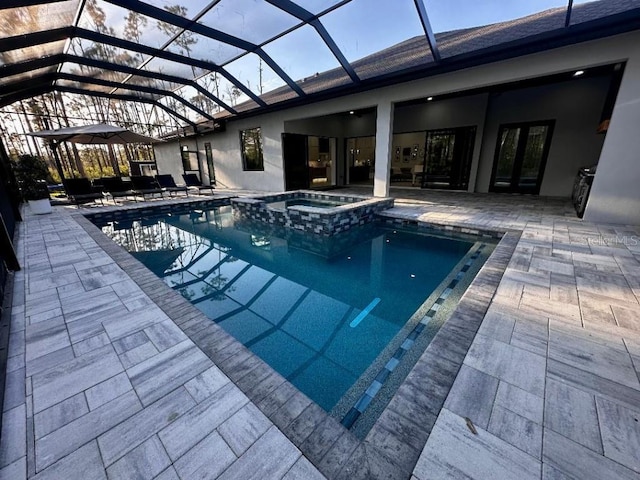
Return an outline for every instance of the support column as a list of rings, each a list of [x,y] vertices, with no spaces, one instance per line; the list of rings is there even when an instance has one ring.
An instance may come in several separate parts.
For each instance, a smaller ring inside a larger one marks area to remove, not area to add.
[[[596,222],[639,225],[640,221],[640,163],[638,157],[640,150],[640,136],[637,129],[640,124],[640,50],[636,50],[636,54],[628,59],[599,161],[584,217],[586,221]]]
[[[393,128],[394,106],[392,102],[384,102],[377,105],[376,128],[375,163],[374,180],[374,197],[389,197],[390,175],[390,169]]]

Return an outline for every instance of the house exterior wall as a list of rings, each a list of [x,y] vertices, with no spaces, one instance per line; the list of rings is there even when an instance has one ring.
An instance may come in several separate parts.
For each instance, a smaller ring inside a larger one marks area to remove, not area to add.
[[[571,80],[561,83],[505,92],[492,97],[489,104],[476,186],[476,192],[488,192],[494,162],[499,126],[503,124],[527,122],[543,120],[555,120],[555,125],[551,139],[550,149],[539,195],[569,197],[578,168],[582,166],[590,166],[597,163],[605,135],[596,133],[610,81],[610,77],[598,77]]]
[[[629,131],[640,106],[634,99],[640,97],[640,77],[638,73],[640,58],[640,31],[625,34],[569,46],[396,85],[267,114],[228,123],[226,131],[200,139],[201,146],[206,140],[212,142],[218,180],[224,186],[273,191],[282,190],[284,186],[281,146],[281,136],[286,122],[371,107],[381,104],[393,103],[479,88],[624,61],[629,61],[623,84],[600,160],[600,165],[585,217],[590,218],[590,212],[598,209],[596,203],[614,203],[625,207],[616,216],[617,221],[630,220],[640,224],[640,210],[637,206],[640,196],[640,189],[637,182],[627,181],[618,184],[617,180],[623,170],[627,177],[636,178],[640,168],[627,153],[623,157],[624,169],[616,167],[621,157],[621,152],[640,152],[640,135]],[[265,152],[265,172],[243,172],[238,133],[240,129],[262,126]],[[556,187],[552,183],[543,186],[542,194],[557,191]],[[592,218],[601,218],[611,213],[613,208],[603,208],[603,214]],[[376,162],[385,162],[389,168],[390,158],[377,158]],[[486,182],[486,176],[476,181],[476,186]],[[621,121],[615,120],[619,110]],[[614,200],[609,192],[616,191]],[[576,161],[576,165],[584,165],[583,161]],[[158,170],[163,173],[160,161]],[[484,164],[478,171],[484,172]],[[567,171],[575,169],[573,164]],[[613,135],[616,143],[610,139]]]
[[[640,225],[640,57],[640,45],[636,40],[636,54],[631,56],[626,66],[611,120],[598,165],[584,217],[587,221],[625,224]]]

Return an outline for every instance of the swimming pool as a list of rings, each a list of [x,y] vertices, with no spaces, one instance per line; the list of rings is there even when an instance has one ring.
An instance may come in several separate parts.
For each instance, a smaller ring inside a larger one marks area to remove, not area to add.
[[[428,323],[428,313],[439,309],[451,284],[479,250],[479,245],[473,241],[418,234],[370,225],[360,229],[352,245],[347,244],[329,259],[293,247],[285,239],[235,228],[230,206],[210,210],[115,221],[103,227],[103,232],[124,247],[173,288],[264,360],[325,410],[344,420],[377,384],[370,382],[390,364],[400,361],[396,353],[419,335],[435,335],[437,327],[417,328]]]

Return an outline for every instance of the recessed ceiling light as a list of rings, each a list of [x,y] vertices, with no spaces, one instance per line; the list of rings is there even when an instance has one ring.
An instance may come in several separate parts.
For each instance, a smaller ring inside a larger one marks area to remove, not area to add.
[[[577,77],[583,75],[585,72],[583,70],[579,70],[577,71],[572,75],[575,77]]]
[[[349,113],[349,114],[353,115],[355,113],[352,109]]]
[[[427,97],[427,101],[432,101],[433,99],[433,97],[429,96],[431,97]]]

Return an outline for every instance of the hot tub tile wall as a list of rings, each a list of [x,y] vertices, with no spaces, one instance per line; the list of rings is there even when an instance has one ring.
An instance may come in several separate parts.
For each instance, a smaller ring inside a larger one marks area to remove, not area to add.
[[[249,198],[236,198],[231,200],[236,220],[252,220],[304,233],[310,233],[322,236],[329,237],[348,230],[355,226],[365,225],[374,221],[378,213],[393,207],[393,198],[376,198],[348,195],[333,195],[322,193],[299,191],[285,193]],[[331,208],[321,208],[306,206],[295,206],[282,209],[276,209],[268,207],[269,203],[302,198],[312,200],[326,200],[346,202],[346,204]]]

